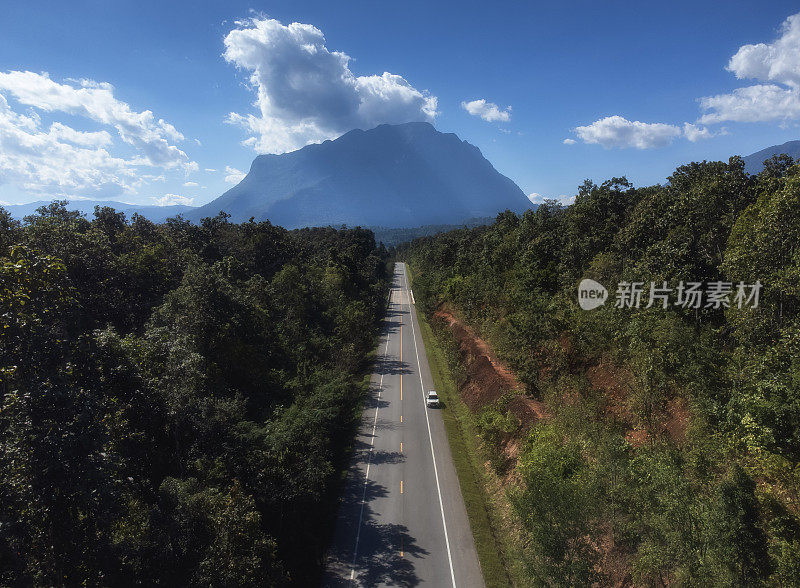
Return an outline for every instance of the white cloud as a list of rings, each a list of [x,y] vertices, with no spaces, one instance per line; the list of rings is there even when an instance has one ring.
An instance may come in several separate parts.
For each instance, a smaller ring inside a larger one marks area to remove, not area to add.
[[[213,173],[217,171],[216,169],[212,168],[205,168],[205,172]]]
[[[570,138],[567,138],[563,140],[562,143],[566,145],[572,145],[576,144],[576,141],[575,140]]]
[[[615,115],[600,119],[589,125],[576,127],[575,132],[580,139],[589,144],[599,144],[606,148],[630,148],[645,149],[663,147],[669,144],[683,132],[677,126],[660,123],[646,123],[638,121],[630,121],[620,116]]]
[[[344,53],[327,49],[323,32],[310,24],[295,23],[285,26],[274,19],[252,19],[238,24],[224,39],[225,49],[223,56],[228,62],[250,72],[250,82],[257,95],[255,105],[259,110],[259,115],[230,113],[226,121],[241,126],[254,134],[243,142],[260,153],[280,153],[293,150],[308,144],[336,137],[353,128],[370,128],[382,123],[400,123],[414,121],[433,121],[437,113],[437,99],[426,92],[417,90],[401,76],[386,72],[380,75],[355,76],[349,67],[350,57]]]
[[[156,120],[152,112],[148,110],[137,112],[126,103],[115,99],[113,86],[107,83],[83,79],[61,84],[50,79],[47,73],[38,74],[30,71],[11,71],[6,73],[0,72],[0,91],[5,91],[22,104],[47,112],[60,112],[84,117],[115,129],[122,141],[137,148],[144,156],[143,164],[165,168],[182,167],[190,171],[197,169],[197,164],[191,161],[185,153],[170,143],[184,140],[183,135],[172,125],[162,119]]]
[[[38,197],[91,198],[117,198],[136,194],[141,185],[164,180],[164,176],[141,172],[141,166],[188,171],[198,168],[185,153],[170,143],[184,138],[174,126],[162,119],[156,120],[150,111],[137,112],[115,98],[112,85],[88,80],[69,80],[62,84],[51,80],[47,74],[13,71],[0,74],[0,183],[12,183],[25,192]],[[132,157],[120,157],[113,154],[114,138],[106,129],[94,131],[79,130],[58,119],[45,127],[41,113],[47,113],[51,119],[58,113],[80,117],[110,128],[121,141],[136,148]],[[10,99],[15,100],[14,105],[31,107],[23,114],[11,104]]]
[[[683,135],[691,142],[695,142],[713,137],[716,134],[711,132],[708,128],[689,123],[684,123],[683,128]]]
[[[461,107],[471,115],[478,116],[484,120],[490,122],[506,122],[510,120],[511,116],[511,105],[502,110],[494,103],[488,102],[484,99],[478,99],[469,102],[465,101],[461,101]]]
[[[738,79],[754,79],[764,82],[775,82],[796,88],[800,87],[800,14],[796,14],[787,18],[781,26],[781,36],[772,43],[749,44],[742,46],[730,60],[726,69],[735,74]]]
[[[41,121],[35,113],[28,115],[19,114],[13,111],[4,96],[0,93],[0,183],[11,182],[30,194],[53,197],[82,197],[109,198],[134,193],[144,179],[137,176],[136,169],[130,161],[112,156],[103,146],[107,138],[101,133],[85,133],[55,122],[46,132],[42,128]]]
[[[230,166],[226,166],[225,171],[226,176],[224,177],[225,182],[230,183],[237,184],[245,177],[245,173],[237,169]]]
[[[200,185],[197,182],[189,181],[188,181],[183,184],[183,187],[196,187]]]
[[[191,206],[195,199],[175,194],[168,193],[161,197],[151,197],[157,206],[165,206],[182,205]]]
[[[77,131],[69,127],[58,122],[54,122],[50,127],[49,133],[54,140],[59,141],[64,141],[75,145],[89,147],[98,147],[107,146],[112,143],[112,139],[109,133],[105,131],[93,132],[85,132]]]
[[[528,199],[534,204],[541,204],[548,200],[554,200],[562,204],[568,205],[573,203],[575,199],[575,196],[565,195],[560,195],[556,197],[550,197],[534,192],[528,195]]]
[[[739,122],[764,122],[780,120],[784,121],[800,118],[800,13],[787,18],[781,26],[780,35],[774,42],[744,45],[732,56],[726,68],[739,79],[752,79],[762,83],[736,89],[730,93],[700,98],[700,106],[704,113],[698,121],[704,124],[711,124],[728,121]]]
[[[699,122],[706,124],[713,124],[727,121],[740,122],[765,122],[777,120],[786,120],[800,118],[800,90],[792,88],[785,88],[773,84],[757,85],[736,89],[732,93],[700,98],[700,108],[707,113],[700,117]]]

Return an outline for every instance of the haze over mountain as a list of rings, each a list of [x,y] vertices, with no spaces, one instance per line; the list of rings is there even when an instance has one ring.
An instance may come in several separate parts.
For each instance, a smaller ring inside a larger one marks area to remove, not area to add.
[[[135,212],[154,222],[159,223],[164,221],[168,218],[183,214],[195,209],[195,207],[183,205],[172,205],[166,206],[130,204],[115,201],[95,200],[69,200],[67,209],[81,212],[92,218],[95,206],[110,207],[119,212],[124,212],[129,220]],[[1,205],[10,213],[13,218],[21,219],[36,212],[39,207],[50,205],[51,200],[43,200],[24,204],[13,204]]]
[[[785,144],[771,146],[744,157],[745,168],[748,173],[755,174],[760,172],[763,168],[763,164],[764,160],[768,159],[774,155],[786,154],[796,159],[800,159],[800,141],[796,140],[783,143]]]
[[[187,214],[187,219],[196,220],[225,211],[238,223],[252,217],[290,228],[306,226],[347,225],[394,227],[412,227],[431,224],[452,224],[479,217],[493,216],[506,209],[519,212],[531,207],[530,201],[514,182],[498,172],[476,147],[450,133],[441,133],[428,123],[408,123],[396,125],[384,124],[367,131],[353,130],[335,140],[307,146],[299,150],[279,155],[261,155],[255,159],[247,176],[237,185],[215,200]]]
[[[91,216],[96,205],[111,207],[131,217],[135,212],[157,223],[180,214],[194,222],[224,210],[237,222],[266,219],[285,227],[357,225],[373,228],[388,244],[465,225],[473,226],[491,221],[498,212],[508,209],[518,212],[535,207],[513,181],[496,171],[478,148],[450,133],[441,133],[428,123],[407,123],[396,125],[384,124],[368,131],[353,130],[335,140],[311,145],[290,153],[258,156],[253,162],[249,173],[241,182],[210,203],[199,207],[182,205],[158,206],[96,200],[71,200],[66,208]],[[755,174],[761,171],[765,159],[784,153],[800,160],[800,139],[768,147],[743,157],[748,173]],[[42,200],[30,203],[3,205],[14,218],[21,219],[51,202]],[[415,233],[393,230],[415,228]]]

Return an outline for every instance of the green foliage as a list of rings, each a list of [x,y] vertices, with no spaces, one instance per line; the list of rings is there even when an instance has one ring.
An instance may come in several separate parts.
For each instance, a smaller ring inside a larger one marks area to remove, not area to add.
[[[571,439],[564,439],[553,426],[544,425],[534,430],[528,440],[518,467],[523,480],[523,490],[512,496],[512,503],[526,530],[532,545],[529,568],[535,581],[544,585],[588,585],[597,578],[593,569],[594,551],[587,539],[592,527],[593,515],[599,502],[596,485],[582,453],[580,445]]]
[[[759,309],[748,312],[738,312],[732,308],[728,313],[728,318],[734,329],[737,337],[744,343],[755,346],[769,345],[797,313],[800,294],[800,178],[796,166],[785,170],[783,177],[769,176],[766,181],[770,188],[763,187],[758,200],[747,208],[737,220],[731,231],[722,267],[731,281],[753,283],[759,279],[764,286],[759,302]]]
[[[54,203],[19,224],[0,214],[0,330],[0,585],[162,585],[222,586],[315,584],[331,519],[329,510],[361,400],[360,375],[366,351],[372,347],[387,285],[386,261],[369,231],[321,229],[290,232],[266,223],[231,224],[224,214],[195,226],[176,218],[158,226],[136,215],[131,221],[109,208],[97,208],[92,220],[66,211],[63,203]]]
[[[632,529],[638,536],[637,557],[633,567],[634,575],[640,582],[662,585],[672,578],[683,583],[702,585],[711,583],[713,577],[704,563],[706,547],[705,540],[705,525],[709,504],[698,492],[690,477],[683,455],[674,448],[661,445],[640,452],[629,464],[628,482],[632,491],[629,504],[639,510]]]
[[[511,436],[519,430],[520,426],[519,420],[509,411],[503,409],[502,404],[497,407],[488,407],[482,410],[478,417],[477,423],[479,432],[484,441],[490,445],[497,446],[502,440],[504,436]]]
[[[508,406],[515,395],[514,393],[507,393],[491,405],[481,410],[476,419],[475,425],[481,440],[489,447],[492,464],[497,472],[504,474],[513,463],[503,451],[503,443],[513,438],[520,430],[521,424],[518,418],[510,411]]]
[[[767,537],[760,527],[761,521],[760,508],[755,495],[755,483],[738,464],[733,464],[730,472],[717,488],[714,505],[709,515],[712,541],[710,556],[715,573],[715,581],[724,585],[749,586],[758,584],[768,577],[771,565],[767,551]]]
[[[549,202],[520,216],[503,212],[491,226],[460,230],[416,240],[398,251],[415,269],[415,296],[428,314],[442,303],[455,310],[490,342],[499,356],[515,371],[529,395],[546,401],[550,422],[536,425],[519,456],[510,491],[529,546],[531,582],[544,584],[625,583],[632,577],[641,585],[796,585],[799,571],[800,517],[796,497],[800,464],[800,356],[800,166],[786,156],[771,159],[758,176],[748,176],[739,157],[723,162],[691,163],[678,168],[665,185],[635,188],[624,177],[580,186],[573,206]],[[757,308],[721,308],[684,309],[678,306],[646,308],[649,283],[676,285],[680,281],[724,281],[763,284]],[[494,449],[493,462],[509,465],[504,446],[514,427],[501,407],[489,406],[475,417],[485,445]],[[587,313],[576,305],[575,286],[586,276],[609,287],[610,300],[601,308]],[[642,309],[614,309],[614,285],[624,280],[645,282]]]

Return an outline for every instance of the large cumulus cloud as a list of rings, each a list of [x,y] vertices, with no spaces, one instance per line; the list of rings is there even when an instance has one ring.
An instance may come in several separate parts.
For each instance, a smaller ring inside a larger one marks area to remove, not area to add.
[[[350,57],[345,53],[327,49],[322,31],[312,25],[299,23],[284,25],[273,19],[255,19],[242,22],[225,37],[224,59],[250,73],[249,80],[257,95],[255,102],[259,114],[230,113],[227,121],[244,126],[253,135],[244,142],[260,153],[281,153],[337,136],[353,128],[370,128],[378,124],[418,121],[432,122],[437,113],[437,99],[426,91],[419,91],[400,75],[385,72],[380,75],[355,76],[349,67]]]

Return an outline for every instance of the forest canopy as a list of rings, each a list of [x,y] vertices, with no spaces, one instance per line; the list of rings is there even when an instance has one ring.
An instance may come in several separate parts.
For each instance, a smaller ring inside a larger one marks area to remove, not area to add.
[[[525,431],[514,461],[490,456],[508,456],[510,423],[507,398],[475,416],[485,448],[503,479],[522,537],[527,582],[538,586],[609,584],[735,586],[800,585],[800,306],[800,166],[786,156],[775,156],[754,176],[746,173],[741,158],[680,166],[664,185],[636,188],[624,177],[600,183],[584,182],[570,207],[551,200],[523,214],[501,213],[492,226],[460,230],[416,240],[399,252],[412,265],[416,298],[431,316],[438,308],[457,315],[483,336],[515,372],[525,388],[512,392],[543,402],[548,416]],[[620,282],[675,283],[682,281],[763,283],[758,308],[719,307],[615,308],[614,289]],[[577,286],[584,277],[608,286],[611,300],[598,310],[585,311],[578,307]]]
[[[0,208],[0,327],[0,585],[195,585],[216,586],[310,584],[316,581],[342,469],[363,396],[362,373],[373,346],[387,288],[386,252],[366,229],[312,229],[288,231],[267,222],[232,224],[224,213],[194,225],[178,217],[158,226],[136,214],[130,219],[112,209],[98,207],[90,220],[56,202],[17,223]]]

